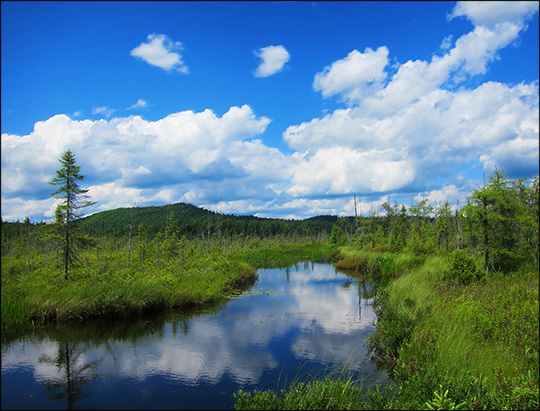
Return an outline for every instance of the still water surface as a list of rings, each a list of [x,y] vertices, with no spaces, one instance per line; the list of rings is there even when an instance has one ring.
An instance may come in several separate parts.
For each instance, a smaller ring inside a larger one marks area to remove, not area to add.
[[[279,389],[294,381],[307,381],[341,370],[356,378],[365,377],[371,382],[388,383],[386,372],[378,370],[370,360],[364,343],[367,336],[374,331],[373,323],[376,319],[372,305],[375,292],[374,284],[337,272],[330,263],[303,263],[287,269],[260,269],[255,286],[227,304],[209,309],[186,312],[170,311],[122,322],[101,321],[68,326],[44,327],[10,341],[2,340],[1,367],[1,409],[231,409],[234,405],[233,393],[238,390]]]

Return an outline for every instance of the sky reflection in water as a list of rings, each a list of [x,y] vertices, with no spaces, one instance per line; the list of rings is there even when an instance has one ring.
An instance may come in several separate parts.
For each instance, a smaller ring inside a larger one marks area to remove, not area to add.
[[[259,280],[254,287],[216,312],[181,314],[164,313],[147,319],[136,320],[113,331],[104,327],[80,326],[77,332],[50,327],[38,335],[30,336],[2,345],[2,408],[30,408],[38,404],[40,408],[67,407],[109,409],[117,408],[148,409],[213,409],[231,408],[234,403],[232,393],[241,388],[245,390],[277,388],[293,381],[318,377],[335,370],[355,372],[355,378],[362,376],[386,382],[386,375],[370,362],[364,340],[374,329],[373,323],[376,318],[371,305],[374,297],[374,286],[367,281],[353,279],[335,271],[332,265],[320,263],[307,263],[288,269],[259,270]]]

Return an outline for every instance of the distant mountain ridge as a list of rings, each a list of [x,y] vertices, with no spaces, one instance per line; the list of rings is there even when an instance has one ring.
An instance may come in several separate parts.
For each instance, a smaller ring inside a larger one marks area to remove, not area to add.
[[[266,218],[249,215],[242,215],[222,214],[186,203],[182,202],[160,206],[155,206],[120,208],[95,213],[79,220],[82,227],[96,233],[102,231],[109,232],[113,231],[122,234],[126,234],[131,224],[135,230],[142,224],[147,230],[154,233],[165,228],[172,212],[179,226],[183,226],[187,231],[192,232],[198,227],[211,225],[215,227],[219,223],[224,229],[228,228],[232,231],[238,232],[243,225],[245,231],[250,224],[253,230],[259,231],[260,227],[255,230],[253,226],[286,226],[290,228],[304,226],[317,227],[317,231],[322,230],[327,231],[337,220],[338,216],[317,216],[302,220],[288,220],[277,218]]]
[[[113,226],[121,228],[128,227],[131,223],[135,228],[142,224],[148,227],[152,227],[156,226],[163,227],[167,224],[171,211],[174,215],[176,221],[197,220],[211,216],[216,216],[217,214],[211,211],[186,203],[176,203],[160,206],[152,206],[138,207],[120,208],[98,212],[86,217],[81,218],[80,222],[85,228],[99,230],[104,224],[108,227]]]
[[[80,219],[86,226],[91,226],[112,220],[119,224],[136,224],[148,222],[157,222],[166,223],[172,211],[176,219],[191,218],[197,218],[216,213],[187,203],[176,203],[162,206],[154,206],[138,207],[120,208],[98,212]]]

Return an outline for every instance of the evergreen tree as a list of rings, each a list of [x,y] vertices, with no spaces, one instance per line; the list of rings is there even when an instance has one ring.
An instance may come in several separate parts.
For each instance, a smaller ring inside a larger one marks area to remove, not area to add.
[[[178,248],[178,240],[177,236],[178,228],[178,224],[173,212],[171,210],[165,231],[164,240],[162,245],[163,249],[163,253],[164,257],[168,260],[172,259],[178,256],[179,251]]]
[[[524,215],[520,218],[518,222],[520,226],[519,235],[519,248],[523,250],[523,254],[526,258],[534,261],[534,266],[538,268],[539,236],[539,231],[540,227],[539,218],[539,178],[535,177],[528,184],[526,180],[520,179],[513,182],[513,188],[516,192],[519,201],[524,211]]]
[[[388,243],[392,243],[393,234],[394,228],[395,223],[396,225],[396,219],[398,212],[398,205],[395,201],[393,206],[387,201],[380,206],[386,211],[386,223],[387,235]]]
[[[78,181],[84,180],[84,176],[80,174],[80,166],[76,165],[75,157],[69,148],[68,150],[64,152],[59,160],[62,166],[56,173],[56,177],[51,180],[49,184],[60,186],[52,195],[59,199],[60,203],[57,207],[55,212],[56,220],[54,227],[56,228],[56,236],[59,241],[61,254],[64,267],[64,276],[66,280],[68,279],[69,267],[77,261],[77,251],[81,246],[88,245],[91,240],[87,237],[83,237],[78,234],[76,224],[76,220],[81,217],[81,210],[86,207],[96,203],[91,202],[86,194],[89,190],[80,188]]]
[[[539,178],[538,176],[533,179],[527,192],[527,206],[529,218],[531,223],[529,232],[528,241],[531,250],[533,250],[535,267],[538,267],[539,263],[539,248],[540,226],[540,218],[539,205],[540,201],[539,188]]]
[[[439,251],[444,247],[445,250],[448,254],[449,250],[450,234],[450,229],[451,207],[449,202],[445,201],[438,209],[436,212],[437,236],[437,240]]]
[[[396,214],[396,222],[392,231],[392,234],[390,242],[390,250],[393,252],[400,252],[404,249],[405,245],[405,241],[407,226],[407,211],[406,206],[402,204],[398,214]]]
[[[347,243],[347,238],[345,234],[343,232],[342,228],[336,224],[335,223],[332,227],[332,231],[330,235],[330,244],[332,244],[343,245]]]
[[[505,173],[501,170],[496,169],[494,173],[490,178],[489,184],[475,191],[468,199],[468,203],[464,208],[473,228],[479,232],[478,242],[482,248],[484,256],[484,267],[487,272],[491,268],[503,271],[508,271],[513,269],[522,262],[525,252],[521,245],[522,232],[527,231],[527,211],[525,206],[519,199],[518,191],[506,177]]]
[[[148,251],[147,238],[147,233],[145,228],[143,224],[141,223],[138,227],[136,236],[138,249],[139,258],[142,263],[145,263]]]
[[[436,247],[436,240],[434,237],[434,231],[429,216],[433,211],[433,207],[429,205],[427,199],[422,199],[421,201],[411,206],[409,210],[411,217],[411,225],[410,234],[407,243],[408,249],[412,252],[418,255],[424,254],[428,254],[434,251]]]
[[[377,241],[377,229],[379,217],[379,212],[371,208],[369,217],[367,223],[367,232],[366,239],[367,239],[366,243],[371,243],[371,248],[375,248]]]

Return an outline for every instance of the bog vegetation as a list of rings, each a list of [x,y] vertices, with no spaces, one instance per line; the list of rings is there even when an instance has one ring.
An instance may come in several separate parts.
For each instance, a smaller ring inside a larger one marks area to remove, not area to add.
[[[257,267],[288,266],[302,260],[333,259],[338,268],[352,270],[380,280],[377,296],[378,324],[368,343],[374,360],[388,371],[396,386],[368,388],[346,375],[291,386],[281,391],[236,392],[236,409],[539,409],[539,346],[538,265],[539,249],[539,180],[509,180],[502,170],[496,170],[484,187],[474,191],[460,209],[447,203],[431,204],[425,199],[408,207],[387,203],[367,217],[320,216],[301,221],[226,215],[180,203],[161,207],[127,208],[101,212],[81,219],[80,210],[90,202],[78,185],[83,179],[71,153],[64,153],[54,184],[60,187],[54,192],[61,200],[54,223],[2,222],[1,265],[1,313],[3,334],[22,328],[58,321],[81,321],[90,317],[135,315],[145,310],[219,302],[231,297],[238,288],[255,283]]]

